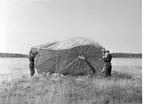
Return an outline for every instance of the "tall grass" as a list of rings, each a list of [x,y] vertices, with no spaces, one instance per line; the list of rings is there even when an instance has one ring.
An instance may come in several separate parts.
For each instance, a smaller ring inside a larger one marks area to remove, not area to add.
[[[40,76],[36,76],[31,79],[26,76],[16,81],[12,81],[11,83],[6,83],[4,87],[0,93],[0,104],[141,104],[142,102],[142,82],[141,78],[137,79],[131,77],[131,75],[123,73],[119,73],[115,72],[110,78],[100,78],[102,77],[94,78],[89,78],[84,76],[78,77],[64,76],[55,78],[52,76],[48,76],[44,77]]]

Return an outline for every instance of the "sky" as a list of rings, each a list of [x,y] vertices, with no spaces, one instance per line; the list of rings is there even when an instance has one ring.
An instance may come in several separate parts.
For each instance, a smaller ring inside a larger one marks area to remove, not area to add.
[[[98,42],[107,49],[111,52],[123,52],[142,53],[142,45],[141,14],[141,0],[0,0],[0,52],[19,53],[28,53],[31,47],[34,46],[60,40],[65,40],[72,37],[85,37],[94,40]]]

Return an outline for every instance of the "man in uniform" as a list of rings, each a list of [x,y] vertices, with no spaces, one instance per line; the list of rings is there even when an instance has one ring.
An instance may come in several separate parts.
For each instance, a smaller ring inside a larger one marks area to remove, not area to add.
[[[111,76],[112,66],[111,62],[112,58],[112,56],[109,52],[109,50],[105,51],[104,52],[103,58],[104,62],[104,67],[102,71],[100,72],[105,74],[103,75],[106,77],[107,77]]]
[[[34,59],[36,55],[38,52],[38,50],[34,52],[31,50],[29,54],[29,58],[30,64],[29,62],[30,74],[31,78],[33,76],[35,72],[34,65]]]

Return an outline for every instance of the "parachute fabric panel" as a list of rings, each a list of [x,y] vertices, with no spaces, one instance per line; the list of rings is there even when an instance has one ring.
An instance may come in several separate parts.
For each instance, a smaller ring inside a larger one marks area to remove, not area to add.
[[[102,70],[103,65],[102,52],[103,47],[96,42],[83,38],[74,38],[61,42],[54,42],[54,44],[47,44],[49,45],[44,47],[43,44],[40,48],[39,46],[40,49],[34,60],[35,60],[35,68],[37,69],[38,73],[48,72],[55,73],[59,73],[67,75],[74,75],[82,73],[88,74],[93,73],[91,69],[92,67],[95,71],[95,75],[99,75],[101,70]],[[33,47],[33,49],[39,48],[37,47]]]

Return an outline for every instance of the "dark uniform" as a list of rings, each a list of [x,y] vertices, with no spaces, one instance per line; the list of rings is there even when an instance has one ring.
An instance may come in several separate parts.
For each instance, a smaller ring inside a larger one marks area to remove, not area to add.
[[[105,74],[105,77],[107,77],[111,76],[112,64],[111,65],[112,55],[110,53],[106,53],[108,54],[103,58],[104,62],[104,68],[102,72],[103,73]]]
[[[29,58],[30,64],[29,65],[30,71],[30,75],[33,76],[35,72],[34,65],[34,59],[36,55],[38,52],[32,52],[32,49],[29,54]]]

